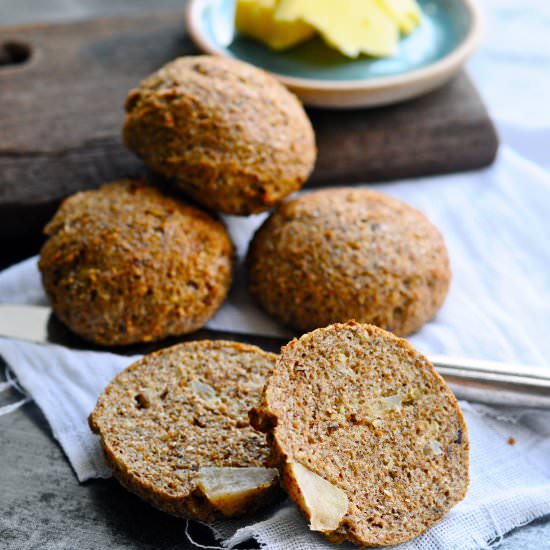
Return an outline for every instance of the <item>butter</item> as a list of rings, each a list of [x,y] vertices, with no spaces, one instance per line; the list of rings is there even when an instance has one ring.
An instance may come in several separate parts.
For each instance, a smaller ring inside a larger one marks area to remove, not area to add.
[[[348,57],[356,58],[361,54],[381,57],[393,55],[396,51],[399,39],[399,28],[390,11],[382,6],[381,0],[279,0],[275,16],[278,20],[290,22],[303,21],[316,28],[326,41]]]
[[[288,21],[275,19],[275,10],[279,0],[237,0],[235,21],[236,27],[239,31],[264,43],[274,50],[281,50],[289,48],[312,37],[317,32],[311,26],[299,18]]]
[[[355,58],[362,54],[379,57],[391,56],[396,53],[400,36],[411,33],[421,22],[422,14],[416,0],[236,0],[236,26],[238,30],[266,44],[273,49],[280,50],[289,48],[309,39],[318,32],[326,42],[348,57]]]
[[[377,0],[381,8],[386,11],[397,24],[401,33],[405,35],[409,34],[421,23],[422,15],[421,11],[415,0]]]

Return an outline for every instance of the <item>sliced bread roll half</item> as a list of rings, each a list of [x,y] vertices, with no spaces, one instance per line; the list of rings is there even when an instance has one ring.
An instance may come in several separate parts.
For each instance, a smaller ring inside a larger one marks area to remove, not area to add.
[[[468,437],[465,422],[454,395],[426,358],[415,350],[408,342],[374,326],[351,322],[318,329],[290,342],[282,351],[273,373],[269,378],[260,405],[250,413],[252,424],[267,434],[282,472],[282,485],[309,521],[311,529],[323,532],[332,543],[347,540],[362,546],[392,545],[406,541],[422,533],[439,520],[465,495],[468,484]]]
[[[259,434],[249,425],[248,410],[258,403],[267,376],[274,366],[276,356],[253,346],[233,342],[204,340],[177,345],[146,356],[123,371],[108,385],[89,418],[90,427],[100,438],[107,462],[112,466],[114,475],[123,486],[159,509],[178,516],[210,522],[220,516],[233,516],[256,510],[278,498],[278,471],[268,467],[270,451],[263,434]]]

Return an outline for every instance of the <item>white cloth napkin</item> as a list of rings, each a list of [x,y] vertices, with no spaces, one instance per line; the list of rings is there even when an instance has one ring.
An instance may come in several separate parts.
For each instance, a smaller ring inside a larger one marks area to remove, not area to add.
[[[400,197],[421,209],[440,227],[448,244],[454,276],[448,299],[437,317],[409,340],[424,353],[439,353],[540,364],[545,364],[550,351],[547,332],[550,321],[550,241],[550,222],[546,205],[550,198],[550,176],[503,146],[497,164],[485,171],[378,186],[378,190]],[[448,516],[422,536],[401,547],[408,549],[481,549],[511,529],[550,512],[550,414],[533,411],[502,410],[462,403],[471,437],[471,486],[466,499],[452,510]],[[0,339],[0,353],[46,416],[80,481],[109,475],[95,436],[88,430],[86,420],[104,386],[133,359],[103,352],[72,351],[61,347]],[[218,522],[214,528],[229,548],[253,536],[265,548],[285,550],[325,549],[333,547],[309,530],[292,503],[287,502],[255,522],[248,520]],[[231,297],[207,326],[217,329],[260,334],[283,335],[287,332],[257,309],[247,294],[240,265]],[[0,273],[0,301],[15,303],[46,303],[34,258]],[[264,216],[225,219],[242,258],[251,235]]]

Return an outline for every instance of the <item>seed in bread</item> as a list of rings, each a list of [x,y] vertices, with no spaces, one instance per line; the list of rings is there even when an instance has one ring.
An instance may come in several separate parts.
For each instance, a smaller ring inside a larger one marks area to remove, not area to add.
[[[282,485],[311,523],[310,527],[322,532],[333,542],[348,540],[362,546],[392,545],[401,543],[422,533],[441,518],[464,497],[468,484],[468,436],[464,419],[453,394],[425,357],[413,349],[408,342],[374,326],[349,322],[316,330],[290,342],[281,352],[272,375],[268,379],[260,406],[250,412],[252,424],[269,435],[275,459],[280,462]]]
[[[215,312],[226,297],[231,281],[233,247],[223,224],[205,212],[168,195],[140,180],[123,180],[103,186],[98,190],[78,193],[65,200],[45,231],[49,238],[41,250],[40,267],[44,286],[57,316],[72,330],[86,339],[102,345],[118,345],[159,340],[168,336],[185,334],[200,328]]]
[[[140,157],[152,169],[174,180],[181,189],[206,207],[229,214],[245,215],[266,210],[281,202],[287,195],[300,188],[312,171],[316,155],[315,140],[311,125],[298,99],[274,78],[263,71],[240,61],[212,56],[179,57],[143,81],[138,88],[129,93],[126,103],[127,114],[123,133],[125,145]]]
[[[248,410],[258,404],[267,375],[273,368],[276,356],[249,345],[224,341],[197,341],[177,345],[146,356],[118,375],[104,391],[89,419],[90,428],[100,436],[106,459],[121,484],[159,509],[178,516],[209,522],[221,516],[233,516],[255,510],[273,501],[279,495],[277,470],[268,468],[270,450],[263,435],[253,430],[247,416]]]
[[[301,332],[351,319],[376,325],[402,336],[412,333],[433,317],[445,299],[451,276],[446,246],[438,230],[419,211],[394,198],[363,189],[340,188],[323,190],[306,194],[281,206],[259,229],[250,245],[248,265],[250,291],[268,313]]]

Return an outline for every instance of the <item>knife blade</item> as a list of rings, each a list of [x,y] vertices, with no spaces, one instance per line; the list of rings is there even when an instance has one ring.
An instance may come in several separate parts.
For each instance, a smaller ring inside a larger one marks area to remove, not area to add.
[[[550,368],[546,367],[504,363],[439,355],[433,355],[428,357],[438,372],[447,382],[458,398],[495,405],[503,405],[536,408],[550,408]],[[76,349],[106,350],[124,354],[147,353],[180,342],[201,339],[230,339],[257,345],[267,350],[276,352],[289,341],[285,338],[206,329],[178,338],[171,338],[160,342],[113,348],[100,347],[84,340],[71,332],[53,315],[51,308],[43,306],[0,304],[0,336],[9,337],[49,344],[56,344]]]

